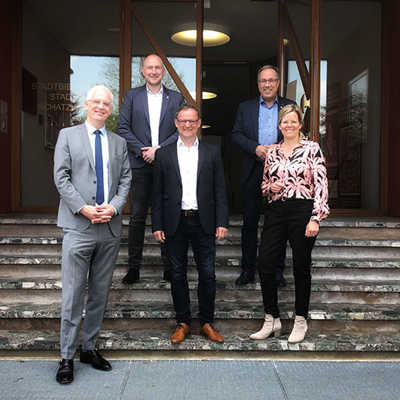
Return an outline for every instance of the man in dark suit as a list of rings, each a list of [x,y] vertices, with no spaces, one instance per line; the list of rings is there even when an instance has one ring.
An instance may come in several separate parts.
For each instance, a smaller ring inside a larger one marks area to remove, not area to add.
[[[157,151],[154,173],[154,183],[152,217],[153,234],[156,240],[166,244],[168,258],[172,266],[171,289],[177,322],[177,327],[171,338],[172,343],[180,343],[190,331],[191,318],[189,292],[187,278],[187,255],[189,243],[191,244],[199,275],[198,291],[199,313],[202,334],[214,342],[223,342],[222,336],[211,326],[214,315],[216,287],[215,270],[215,258],[216,254],[215,239],[223,239],[227,233],[228,221],[228,208],[222,161],[217,148],[198,139],[196,135],[201,124],[199,112],[196,106],[185,104],[177,110],[175,121],[179,134],[178,141]]]
[[[174,122],[175,111],[183,102],[183,96],[178,92],[168,89],[161,83],[165,71],[163,63],[159,56],[152,54],[145,58],[142,65],[141,72],[146,82],[144,86],[132,89],[126,93],[120,112],[118,126],[118,133],[127,141],[130,163],[132,170],[132,181],[130,197],[130,206],[131,214],[129,224],[128,242],[129,266],[128,272],[123,279],[123,283],[130,284],[136,282],[141,278],[139,272],[142,261],[145,230],[145,222],[151,199],[154,155],[158,149],[176,141],[178,136]],[[162,244],[161,250],[164,266],[164,280],[170,280],[170,268],[165,253],[165,249]]]
[[[54,181],[60,195],[60,200],[57,225],[64,230],[62,249],[62,300],[60,340],[61,361],[58,368],[56,379],[61,384],[71,383],[73,379],[73,359],[76,351],[85,298],[85,289],[87,284],[88,294],[85,308],[86,312],[82,329],[82,347],[80,353],[80,362],[91,364],[94,368],[105,371],[111,370],[111,365],[95,348],[97,336],[102,323],[115,264],[120,245],[121,219],[123,208],[129,192],[131,177],[126,142],[117,135],[106,130],[105,123],[112,110],[112,94],[105,86],[94,86],[88,93],[85,105],[87,116],[86,123],[61,130],[56,144],[54,158]]]
[[[244,152],[241,177],[243,198],[243,224],[241,236],[242,257],[241,264],[241,273],[236,281],[236,285],[244,285],[254,282],[256,263],[258,239],[258,225],[261,209],[262,198],[261,189],[264,162],[267,152],[268,145],[276,143],[283,139],[282,135],[278,127],[278,114],[280,109],[286,105],[295,102],[277,95],[280,82],[278,69],[270,65],[265,65],[258,70],[257,77],[260,96],[254,99],[243,102],[239,106],[232,134],[232,141],[240,147]],[[282,254],[282,264],[278,268],[277,282],[281,287],[286,285],[283,275],[284,259],[286,255]]]

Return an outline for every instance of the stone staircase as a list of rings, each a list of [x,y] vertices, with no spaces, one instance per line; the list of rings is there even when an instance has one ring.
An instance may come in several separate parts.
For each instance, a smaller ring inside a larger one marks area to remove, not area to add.
[[[127,286],[120,283],[127,265],[127,218],[124,218],[124,234],[111,288],[108,307],[99,340],[99,348],[126,351],[234,352],[281,351],[291,350],[309,352],[399,352],[400,346],[400,219],[375,218],[332,217],[322,223],[320,234],[313,252],[313,274],[309,332],[303,344],[288,345],[287,340],[293,317],[294,290],[289,249],[285,274],[289,285],[279,292],[283,330],[282,337],[254,342],[247,336],[260,328],[263,312],[259,283],[240,288],[235,287],[234,282],[239,273],[241,218],[231,216],[231,225],[228,238],[217,245],[217,292],[215,326],[225,337],[225,344],[211,343],[198,335],[199,329],[198,321],[194,320],[191,337],[178,345],[171,345],[169,337],[175,326],[169,283],[161,280],[162,271],[159,247],[152,238],[150,228],[146,233],[145,259],[139,283]],[[62,233],[55,225],[55,216],[2,216],[0,220],[0,350],[58,350],[58,337],[61,297],[60,257]],[[191,257],[189,274],[193,316],[197,315],[196,282],[196,271]]]

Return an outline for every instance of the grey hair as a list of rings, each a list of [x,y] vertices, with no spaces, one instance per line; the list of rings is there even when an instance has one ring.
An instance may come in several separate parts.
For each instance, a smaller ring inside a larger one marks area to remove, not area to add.
[[[88,90],[86,97],[86,101],[87,101],[91,100],[94,94],[97,90],[103,90],[107,91],[110,95],[111,101],[111,105],[113,102],[113,95],[109,88],[103,85],[95,85]]]
[[[280,79],[280,73],[279,69],[275,66],[271,65],[265,65],[261,67],[260,67],[257,72],[257,80],[258,80],[260,75],[262,71],[267,69],[271,69],[275,71],[278,79]]]

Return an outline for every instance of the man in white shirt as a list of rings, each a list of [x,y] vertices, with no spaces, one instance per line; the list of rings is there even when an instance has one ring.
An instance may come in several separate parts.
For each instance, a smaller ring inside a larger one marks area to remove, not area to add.
[[[132,170],[132,183],[130,197],[131,216],[129,224],[128,245],[128,262],[129,268],[126,275],[123,279],[123,283],[128,284],[137,282],[140,278],[140,268],[142,263],[145,226],[146,218],[151,199],[153,176],[153,163],[156,151],[160,148],[176,141],[178,135],[174,123],[174,117],[177,109],[183,102],[183,96],[179,93],[169,89],[162,85],[162,81],[165,71],[163,63],[159,56],[152,54],[144,59],[141,72],[146,82],[144,86],[132,89],[126,93],[120,112],[118,126],[118,133],[127,141],[130,163]],[[165,248],[162,244],[161,251],[164,267],[164,280],[170,280],[170,267],[165,254]]]
[[[219,151],[216,147],[198,139],[197,134],[201,121],[198,109],[194,105],[184,104],[177,110],[175,122],[179,135],[177,142],[157,151],[154,173],[154,180],[152,216],[152,224],[153,234],[156,240],[166,244],[167,255],[171,265],[171,291],[176,314],[177,326],[171,338],[172,343],[181,343],[190,332],[191,316],[189,292],[187,278],[187,255],[189,243],[192,248],[197,267],[199,278],[198,288],[199,316],[201,328],[201,334],[213,341],[223,343],[223,338],[212,326],[214,315],[216,288],[215,269],[215,258],[216,252],[215,239],[223,239],[227,233],[228,221],[228,206],[222,161]]]

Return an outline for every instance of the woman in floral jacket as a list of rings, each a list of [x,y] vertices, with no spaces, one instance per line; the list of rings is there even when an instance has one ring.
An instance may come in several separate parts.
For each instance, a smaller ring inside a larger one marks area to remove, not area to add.
[[[319,222],[329,215],[327,178],[324,158],[318,143],[306,140],[300,131],[302,124],[302,114],[297,105],[289,105],[282,108],[278,118],[279,126],[284,138],[279,144],[269,146],[268,153],[265,162],[263,181],[261,186],[263,195],[269,204],[266,208],[264,226],[259,253],[258,265],[265,313],[265,320],[261,330],[251,335],[251,339],[265,339],[271,335],[280,336],[281,325],[278,304],[277,287],[275,281],[275,266],[279,264],[279,258],[288,240],[292,248],[295,289],[295,306],[296,316],[293,329],[288,340],[289,344],[303,341],[307,330],[307,321],[311,289],[311,254],[319,229]]]

